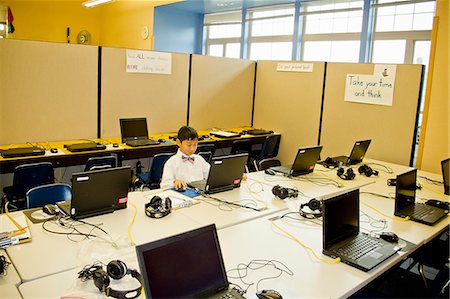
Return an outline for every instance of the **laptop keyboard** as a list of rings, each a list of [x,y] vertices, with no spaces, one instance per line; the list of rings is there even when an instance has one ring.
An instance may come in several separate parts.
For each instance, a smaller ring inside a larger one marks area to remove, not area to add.
[[[138,146],[153,145],[157,144],[159,143],[155,141],[150,139],[138,139],[140,140],[135,140],[129,141],[126,143],[134,146]]]
[[[413,206],[411,210],[411,214],[409,214],[415,217],[413,218],[419,218],[419,219],[424,217],[431,213],[432,213],[433,209],[428,206],[424,204],[417,204]]]
[[[337,254],[356,260],[383,244],[383,243],[375,239],[370,238],[364,235],[359,235],[354,239],[348,243],[344,246],[335,250]]]

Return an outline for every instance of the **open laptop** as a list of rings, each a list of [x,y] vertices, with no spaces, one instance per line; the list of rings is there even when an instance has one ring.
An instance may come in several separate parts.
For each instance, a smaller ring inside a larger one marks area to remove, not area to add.
[[[113,168],[76,173],[72,174],[72,200],[57,203],[58,207],[64,211],[68,215],[72,218],[78,219],[90,217],[112,212],[117,209],[126,207],[128,189],[131,177],[131,170],[129,166]]]
[[[360,141],[356,141],[351,152],[349,156],[343,156],[333,157],[332,159],[336,161],[344,163],[346,165],[352,165],[357,164],[362,162],[365,155],[370,144],[371,140],[364,140]]]
[[[313,172],[316,164],[319,159],[321,150],[322,150],[322,146],[315,146],[311,147],[304,147],[299,149],[292,165],[290,166],[281,166],[271,167],[272,170],[281,173],[285,175],[296,176],[307,174]]]
[[[134,147],[140,146],[155,145],[159,144],[159,142],[148,138],[147,122],[145,118],[128,118],[124,119],[120,119],[120,123],[122,143]]]
[[[248,153],[242,153],[244,154],[239,154],[217,157],[212,158],[209,174],[207,179],[188,183],[188,186],[192,188],[197,189],[208,194],[211,194],[231,190],[235,187],[239,187],[243,175],[248,158]]]
[[[369,271],[396,253],[400,248],[393,244],[378,238],[372,237],[365,233],[360,232],[359,189],[354,189],[323,200],[323,253],[334,258],[340,257],[341,261],[364,271]]]
[[[395,206],[394,215],[404,218],[408,216],[411,220],[425,224],[432,225],[436,223],[448,214],[449,211],[422,203],[415,203],[417,170],[413,169],[397,176],[396,181]]]
[[[450,158],[447,159],[442,161],[441,162],[442,172],[444,188],[444,192],[446,195],[450,195]]]
[[[217,234],[215,224],[207,226],[145,244],[135,246],[139,265],[143,280],[146,299],[157,298],[245,298],[233,289],[228,289],[229,285]]]

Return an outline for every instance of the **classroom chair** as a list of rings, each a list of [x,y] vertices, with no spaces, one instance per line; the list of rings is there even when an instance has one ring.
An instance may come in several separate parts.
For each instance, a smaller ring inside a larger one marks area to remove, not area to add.
[[[117,163],[116,164],[116,160],[115,156],[105,156],[101,157],[92,157],[87,160],[84,171],[98,170],[100,169],[111,168],[115,168]]]
[[[143,187],[147,187],[151,189],[156,189],[160,188],[160,184],[164,165],[169,158],[176,153],[159,153],[154,155],[150,168],[150,171],[146,172],[136,173],[136,176],[138,181],[137,183],[142,183],[141,190]]]
[[[271,158],[275,158],[278,154],[281,136],[282,135],[276,134],[272,135],[270,135],[265,138],[261,151],[258,153],[253,153],[250,157],[251,163],[255,169],[256,171],[258,168],[258,163],[263,160],[266,159]]]
[[[208,143],[204,143],[202,144],[198,144],[197,151],[196,149],[196,154],[198,154],[204,158],[208,163],[211,163],[212,157],[214,156],[215,148],[215,144]]]
[[[256,166],[256,171],[262,171],[267,169],[271,167],[281,166],[281,164],[280,160],[271,158],[267,158],[269,159],[264,159],[258,162],[258,163]]]
[[[60,183],[50,184],[38,186],[31,189],[27,191],[26,196],[26,209],[41,207],[47,204],[53,204],[57,202],[62,201],[71,200],[72,196],[71,186],[67,184]]]

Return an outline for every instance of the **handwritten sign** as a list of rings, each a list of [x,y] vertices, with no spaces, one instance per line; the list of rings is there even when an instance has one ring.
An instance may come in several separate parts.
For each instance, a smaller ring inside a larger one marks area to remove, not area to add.
[[[280,72],[313,72],[313,64],[311,63],[279,63],[277,64],[277,68],[276,70]]]
[[[392,106],[393,102],[393,94],[395,82],[396,70],[396,65],[375,65],[374,74],[370,75],[358,74],[347,74],[345,92],[345,101],[381,105]]]
[[[146,73],[167,74],[171,74],[172,69],[171,68],[171,53],[166,53],[150,51],[132,50],[126,50],[126,71],[132,73]]]

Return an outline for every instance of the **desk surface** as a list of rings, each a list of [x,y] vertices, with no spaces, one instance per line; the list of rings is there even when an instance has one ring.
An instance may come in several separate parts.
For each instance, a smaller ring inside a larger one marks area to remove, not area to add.
[[[21,284],[21,280],[16,270],[15,266],[11,263],[12,264],[9,264],[6,271],[7,275],[0,275],[0,287],[2,286],[6,286],[11,285],[18,286]],[[6,256],[5,257],[8,262],[12,262],[11,261],[5,250],[1,249],[0,250],[0,255]],[[0,294],[2,294],[1,290]]]

